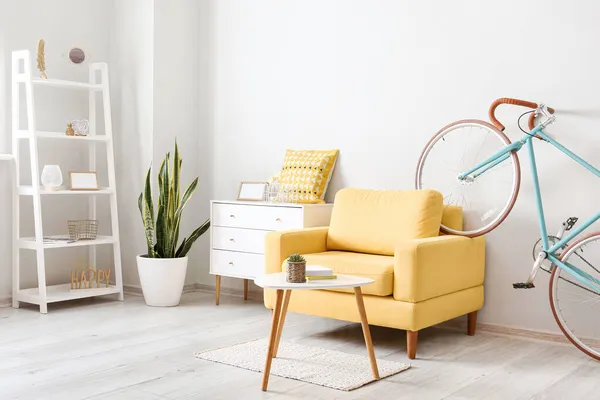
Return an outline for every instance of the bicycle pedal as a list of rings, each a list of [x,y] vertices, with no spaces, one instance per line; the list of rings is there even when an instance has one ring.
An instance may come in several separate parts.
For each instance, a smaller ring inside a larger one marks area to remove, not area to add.
[[[521,282],[518,283],[514,283],[513,286],[514,289],[530,289],[535,288],[535,287],[533,283]]]

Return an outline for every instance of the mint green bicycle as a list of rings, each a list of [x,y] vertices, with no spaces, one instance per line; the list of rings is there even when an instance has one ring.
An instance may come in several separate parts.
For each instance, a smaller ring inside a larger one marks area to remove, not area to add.
[[[555,122],[554,109],[531,102],[507,98],[501,98],[492,103],[489,112],[491,123],[478,120],[461,120],[445,126],[427,143],[418,162],[415,181],[417,189],[430,188],[442,193],[445,204],[459,206],[463,212],[463,227],[459,230],[442,224],[441,229],[444,233],[473,237],[488,233],[500,225],[512,210],[519,192],[521,174],[518,153],[525,145],[529,155],[541,237],[541,249],[537,255],[531,272],[526,282],[514,284],[517,289],[532,289],[537,272],[544,264],[549,265],[551,272],[549,292],[551,310],[558,325],[566,337],[580,350],[596,360],[600,360],[600,232],[595,233],[573,240],[600,218],[600,212],[561,238],[548,238],[533,144],[535,139],[553,146],[599,178],[600,171],[547,134],[543,129]],[[519,105],[531,109],[519,116],[518,125],[525,135],[518,142],[511,142],[503,132],[505,127],[495,118],[495,110],[501,104]],[[521,119],[529,114],[529,131],[521,127]],[[540,122],[536,124],[536,117],[540,117]]]

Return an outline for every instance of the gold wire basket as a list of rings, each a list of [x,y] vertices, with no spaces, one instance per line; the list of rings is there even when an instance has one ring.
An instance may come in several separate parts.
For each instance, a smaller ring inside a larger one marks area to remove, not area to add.
[[[69,238],[74,241],[85,240],[95,240],[97,236],[98,228],[98,220],[69,220],[68,223]]]

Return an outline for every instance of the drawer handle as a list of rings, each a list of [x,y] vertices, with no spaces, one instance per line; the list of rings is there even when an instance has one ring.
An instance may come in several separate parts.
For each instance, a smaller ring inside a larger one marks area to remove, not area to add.
[[[234,214],[230,214],[230,218],[235,218],[235,215]]]
[[[276,218],[276,222],[281,222],[281,218]]]
[[[235,264],[231,261],[227,264],[232,265],[233,265]]]
[[[231,242],[235,242],[234,238],[230,238],[229,241]]]

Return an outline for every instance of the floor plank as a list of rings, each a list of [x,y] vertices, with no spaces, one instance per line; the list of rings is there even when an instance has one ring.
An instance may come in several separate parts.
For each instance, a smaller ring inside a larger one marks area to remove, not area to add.
[[[184,295],[181,306],[174,308],[146,308],[142,298],[130,296],[123,303],[107,299],[88,299],[51,306],[49,315],[40,315],[35,308],[26,306],[19,310],[0,308],[0,399],[88,399],[93,400],[116,399],[309,399],[480,399],[531,399],[592,398],[600,391],[600,364],[587,358],[571,346],[484,333],[470,337],[458,331],[431,328],[420,332],[418,355],[410,370],[351,392],[343,392],[275,376],[271,376],[268,393],[260,390],[261,374],[229,366],[196,359],[192,353],[267,337],[271,313],[260,303],[222,295],[221,306],[214,306],[213,294],[197,292]],[[360,325],[289,313],[281,340],[367,356]],[[376,358],[407,362],[405,332],[379,327],[371,327]]]

